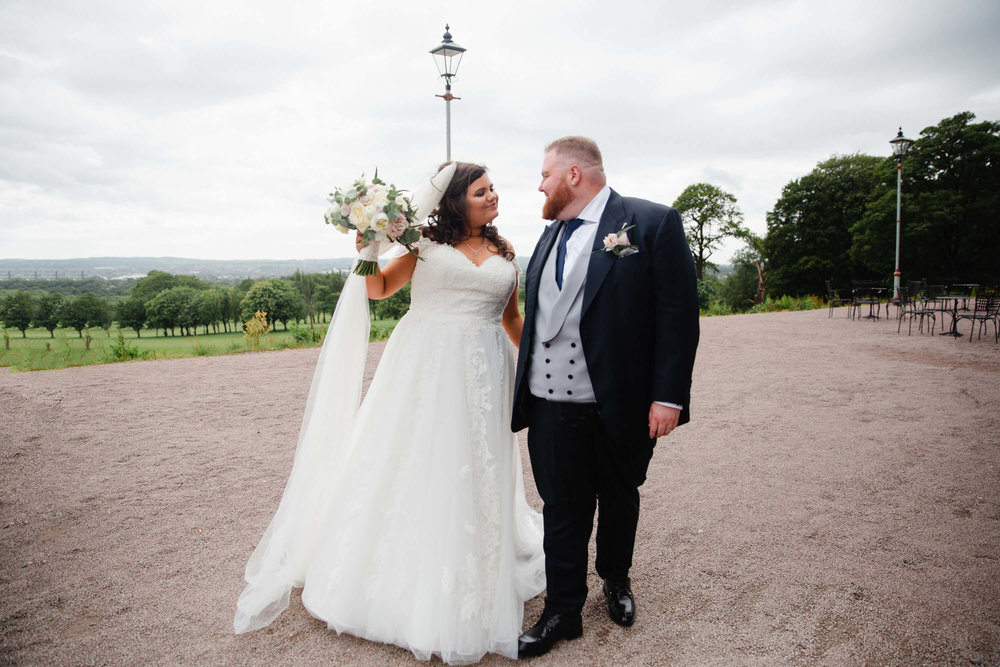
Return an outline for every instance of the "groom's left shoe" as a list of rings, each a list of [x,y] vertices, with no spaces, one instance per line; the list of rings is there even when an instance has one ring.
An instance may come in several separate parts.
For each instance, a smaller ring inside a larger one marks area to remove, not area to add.
[[[619,625],[625,627],[631,626],[635,619],[635,603],[633,594],[631,590],[629,577],[619,579],[605,579],[603,590],[607,605],[610,618]]]

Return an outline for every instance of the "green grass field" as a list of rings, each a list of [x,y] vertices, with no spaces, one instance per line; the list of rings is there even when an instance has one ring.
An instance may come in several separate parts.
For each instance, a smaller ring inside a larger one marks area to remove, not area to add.
[[[74,329],[56,329],[54,339],[45,329],[27,329],[27,338],[22,338],[20,331],[6,329],[7,337],[0,346],[0,367],[8,367],[13,371],[47,370],[77,366],[110,363],[123,360],[115,356],[114,348],[118,343],[119,328],[113,326],[108,333],[98,327],[83,331],[85,338],[80,338]],[[225,333],[193,336],[156,336],[153,330],[143,330],[138,338],[133,329],[121,330],[127,346],[136,350],[140,360],[165,359],[240,353],[247,351],[313,347],[322,343],[296,341],[292,331],[276,330],[262,338],[260,347],[254,349],[241,333]],[[396,320],[377,320],[372,323],[372,332],[383,339],[395,326]],[[89,350],[85,341],[88,334],[91,338]],[[322,333],[325,329],[316,327]]]

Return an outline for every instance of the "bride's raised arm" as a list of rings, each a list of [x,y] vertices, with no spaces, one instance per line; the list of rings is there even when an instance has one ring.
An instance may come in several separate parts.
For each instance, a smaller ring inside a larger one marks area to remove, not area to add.
[[[407,252],[400,257],[390,260],[384,268],[379,267],[374,275],[370,275],[365,278],[368,298],[379,300],[384,299],[395,293],[411,280],[417,260],[415,253]],[[362,249],[360,232],[356,237],[356,244],[359,251]]]

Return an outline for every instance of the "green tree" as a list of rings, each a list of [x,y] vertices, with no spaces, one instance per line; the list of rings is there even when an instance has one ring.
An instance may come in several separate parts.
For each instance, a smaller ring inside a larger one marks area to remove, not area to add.
[[[63,302],[63,296],[58,293],[48,293],[40,296],[36,303],[33,321],[35,326],[46,329],[50,333],[50,337],[54,338],[54,329],[58,327],[59,323],[59,311]]]
[[[825,280],[832,278],[835,284],[846,285],[858,272],[852,258],[852,226],[864,215],[868,205],[884,187],[886,162],[883,158],[857,154],[848,156],[835,156],[821,163],[810,173],[787,184],[772,211],[767,214],[766,260],[768,267],[768,293],[773,295],[825,294]]]
[[[133,287],[130,295],[138,297],[147,303],[154,297],[166,290],[176,287],[187,287],[200,290],[208,289],[210,285],[194,276],[184,275],[176,275],[152,269],[145,277],[138,279]]]
[[[335,310],[337,301],[340,294],[334,295],[326,284],[319,284],[316,289],[316,307],[322,322],[325,322],[327,313],[332,314]]]
[[[700,310],[707,310],[718,298],[718,293],[721,287],[721,282],[714,271],[706,271],[705,276],[696,283]]]
[[[34,300],[30,293],[19,291],[5,297],[0,308],[0,319],[4,320],[4,326],[20,330],[23,338],[26,337],[26,329],[31,325],[34,309]]]
[[[191,287],[174,287],[163,291],[146,304],[148,322],[154,329],[162,329],[166,336],[169,329],[171,335],[175,335],[175,329],[184,325],[188,320],[186,313],[189,303],[197,299],[199,291]]]
[[[229,288],[225,306],[223,322],[225,326],[225,331],[240,331],[243,327],[242,313],[240,303],[247,292],[238,285]],[[232,329],[229,328],[231,323]]]
[[[334,271],[326,274],[319,274],[319,280],[320,284],[317,289],[317,307],[319,311],[324,317],[324,322],[326,314],[331,316],[335,311],[338,300],[347,279],[338,271]]]
[[[321,283],[317,274],[314,273],[308,274],[303,273],[298,269],[291,277],[290,281],[296,288],[301,298],[303,316],[309,320],[310,328],[314,327],[316,319],[316,313],[318,305],[318,295],[317,291]]]
[[[398,320],[408,311],[410,303],[411,293],[410,283],[407,283],[399,290],[387,298],[380,300],[372,300],[374,317],[377,319],[393,319]]]
[[[177,285],[177,277],[170,273],[156,270],[152,270],[144,277],[138,279],[132,289],[130,296],[135,297],[146,303],[150,302],[158,294]]]
[[[300,317],[302,312],[302,300],[294,286],[289,281],[271,278],[258,281],[252,286],[241,301],[242,316],[245,321],[251,318],[256,311],[266,312],[268,321],[272,322],[281,321],[286,331],[288,321]]]
[[[202,292],[198,301],[200,323],[205,327],[205,334],[209,334],[210,325],[215,333],[219,333],[219,325],[226,321],[229,302],[229,289],[218,285]]]
[[[975,114],[963,112],[924,129],[903,160],[900,271],[905,276],[943,281],[954,279],[983,283],[997,276],[997,258],[1000,254],[1000,122],[974,122]],[[891,275],[894,267],[896,214],[896,178],[895,159],[884,159],[880,193],[853,227],[853,252],[855,258],[868,274]]]
[[[697,183],[687,187],[675,201],[672,206],[680,213],[687,239],[693,255],[698,280],[703,280],[705,267],[717,268],[708,260],[724,238],[735,236],[741,228],[743,220],[742,213],[737,205],[735,196],[707,183]]]
[[[110,336],[109,332],[110,328],[114,321],[114,310],[107,299],[102,298],[92,294],[84,294],[79,297],[85,300],[91,312],[91,316],[88,320],[88,327],[101,327]]]
[[[99,317],[98,309],[100,305],[96,296],[92,294],[83,294],[65,301],[59,311],[59,318],[61,326],[76,329],[81,339],[83,330]]]
[[[204,325],[208,322],[203,316],[203,302],[205,291],[195,290],[189,299],[187,299],[180,311],[179,316],[178,323],[185,335],[197,334],[197,326]],[[177,289],[187,289],[185,288],[174,288]]]
[[[717,293],[719,300],[734,312],[744,312],[764,300],[762,264],[757,253],[751,247],[745,247],[737,251],[733,261],[733,270],[720,285]]]
[[[141,329],[145,326],[146,320],[146,307],[141,298],[134,296],[126,300],[118,303],[116,309],[116,319],[119,323],[119,327],[131,328],[136,331],[137,337],[141,337]]]

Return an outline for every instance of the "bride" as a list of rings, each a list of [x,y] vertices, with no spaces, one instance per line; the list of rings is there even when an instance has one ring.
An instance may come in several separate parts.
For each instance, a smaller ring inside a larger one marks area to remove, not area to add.
[[[472,663],[491,651],[516,659],[524,601],[544,589],[541,517],[525,501],[518,445],[509,427],[513,371],[512,341],[517,346],[523,323],[517,300],[518,269],[513,250],[492,224],[498,213],[498,197],[484,166],[454,161],[443,166],[416,203],[420,212],[437,206],[415,247],[420,259],[407,252],[367,279],[352,275],[345,286],[317,365],[290,475],[280,506],[245,568],[247,585],[238,602],[234,625],[237,634],[269,625],[288,605],[290,588],[301,586],[304,608],[334,630],[406,648],[423,661],[435,654],[451,664]],[[411,307],[392,333],[364,400],[358,405],[367,338],[367,298],[386,298],[411,280]]]

